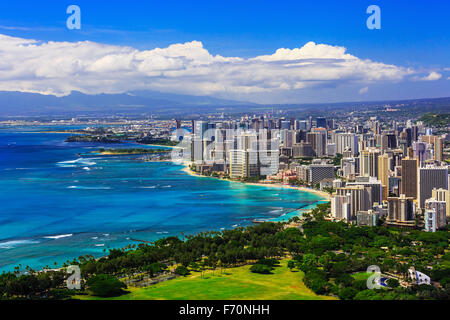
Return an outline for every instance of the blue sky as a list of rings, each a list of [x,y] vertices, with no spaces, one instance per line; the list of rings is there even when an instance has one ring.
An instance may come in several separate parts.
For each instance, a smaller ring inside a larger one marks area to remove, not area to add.
[[[449,95],[450,72],[444,69],[450,68],[450,2],[440,0],[418,1],[377,1],[353,0],[331,1],[244,1],[152,1],[132,0],[86,1],[82,0],[64,1],[1,1],[0,6],[0,34],[18,38],[60,42],[67,41],[72,42],[88,40],[99,43],[133,47],[139,50],[150,50],[157,47],[166,48],[172,44],[199,41],[210,54],[231,57],[250,58],[263,55],[270,55],[280,48],[300,48],[310,41],[320,44],[345,47],[348,53],[361,59],[365,59],[405,68],[410,68],[423,73],[415,78],[424,77],[435,70],[442,78],[432,82],[418,81],[396,82],[398,92],[393,92],[392,86],[384,86],[380,83],[368,83],[366,99],[387,98],[405,98],[411,90],[420,97]],[[82,13],[82,30],[68,30],[66,26],[66,7],[71,4],[79,5]],[[381,9],[381,30],[369,30],[366,26],[366,7],[376,3]],[[333,98],[359,100],[360,96],[354,96],[350,87],[344,87],[337,90]],[[311,92],[300,95],[312,101],[322,95]],[[285,96],[275,93],[275,97],[292,96],[295,101],[295,92],[285,92]],[[212,93],[221,97],[224,92]],[[367,85],[357,84],[363,90]]]

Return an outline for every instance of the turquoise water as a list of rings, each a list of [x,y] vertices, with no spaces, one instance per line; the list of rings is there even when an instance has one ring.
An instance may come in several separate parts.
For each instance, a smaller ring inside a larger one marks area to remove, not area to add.
[[[197,178],[184,173],[181,166],[170,163],[152,163],[140,161],[137,156],[107,156],[85,155],[101,147],[119,147],[114,145],[104,145],[85,143],[64,143],[68,134],[40,133],[44,130],[57,130],[63,128],[27,127],[0,127],[0,270],[11,270],[18,265],[36,268],[59,266],[65,262],[81,255],[89,254],[99,257],[109,248],[120,248],[130,244],[139,244],[132,239],[152,241],[164,236],[196,233],[200,231],[217,230],[250,224],[253,219],[268,219],[279,220],[294,215],[300,210],[313,206],[322,199],[316,195],[289,189],[252,186],[209,178]]]

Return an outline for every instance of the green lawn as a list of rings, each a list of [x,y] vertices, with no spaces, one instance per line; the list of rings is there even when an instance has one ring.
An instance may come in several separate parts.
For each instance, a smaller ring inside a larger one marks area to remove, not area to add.
[[[146,288],[139,289],[131,288],[127,290],[131,293],[112,299],[127,300],[237,300],[266,300],[310,300],[333,299],[332,297],[318,296],[306,287],[302,282],[303,272],[291,272],[287,267],[287,260],[283,260],[280,267],[275,268],[273,274],[268,275],[256,274],[249,271],[250,266],[246,266],[228,269],[222,274],[216,270],[214,277],[209,270],[202,279],[200,273],[195,273],[184,278],[179,278],[163,282]],[[99,298],[88,296],[78,296],[74,298],[85,299],[97,299]]]
[[[366,280],[372,275],[374,274],[372,273],[363,272],[360,272],[352,274],[352,277],[356,280]]]

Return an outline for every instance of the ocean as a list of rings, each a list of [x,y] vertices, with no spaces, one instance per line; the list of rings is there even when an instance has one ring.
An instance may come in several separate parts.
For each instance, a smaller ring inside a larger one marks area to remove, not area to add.
[[[34,269],[59,267],[65,262],[86,254],[100,257],[111,248],[118,248],[140,243],[133,240],[154,241],[161,237],[193,234],[203,231],[227,229],[251,224],[253,219],[280,221],[314,206],[323,199],[315,194],[289,189],[247,185],[210,178],[194,177],[182,171],[183,167],[167,162],[144,162],[137,156],[100,156],[90,153],[100,148],[137,147],[132,143],[116,145],[87,143],[68,143],[64,141],[71,134],[42,132],[67,129],[76,127],[35,126],[17,127],[2,126],[0,133],[0,271],[12,271],[17,265],[22,269],[28,266]]]

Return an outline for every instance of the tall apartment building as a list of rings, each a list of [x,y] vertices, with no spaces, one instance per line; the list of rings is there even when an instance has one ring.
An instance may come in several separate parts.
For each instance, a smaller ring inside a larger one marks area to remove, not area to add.
[[[230,150],[229,154],[230,174],[230,178],[241,178],[254,177],[260,175],[258,160],[258,156],[257,151],[251,150],[242,150]]]
[[[360,176],[373,177],[378,177],[378,158],[380,155],[380,150],[372,148],[369,149],[360,151]]]
[[[293,151],[293,156],[296,157],[310,157],[314,156],[315,153],[312,147],[312,144],[308,142],[304,142],[302,141],[299,143],[294,144],[292,149]]]
[[[441,139],[440,137],[436,138],[434,146],[434,156],[435,160],[441,162],[444,160],[443,155],[444,146],[442,137]]]
[[[430,210],[435,212],[436,214],[436,228],[439,229],[443,228],[448,225],[447,224],[446,211],[446,202],[444,201],[438,201],[434,198],[430,198],[425,201],[425,209],[426,211]]]
[[[371,208],[375,202],[376,203],[381,204],[382,202],[382,185],[381,181],[374,177],[356,177],[356,178],[355,182],[349,182],[348,181],[347,186],[358,186],[358,185],[366,187],[369,193],[368,192],[368,197],[367,201],[369,201],[370,205]]]
[[[353,194],[349,193],[345,195],[336,195],[331,198],[331,214],[334,219],[339,220],[343,220],[348,221],[352,220],[351,217],[351,211],[352,195]]]
[[[360,226],[371,226],[369,227],[377,226],[379,215],[378,213],[372,210],[367,210],[369,211],[359,211],[357,214],[357,225]]]
[[[436,199],[438,201],[442,201],[446,202],[446,216],[450,217],[450,190],[441,188],[439,189],[434,188],[432,191],[432,198]]]
[[[309,177],[308,181],[313,184],[316,184],[320,182],[325,179],[334,179],[335,177],[334,170],[334,166],[331,164],[311,164],[309,167]]]
[[[351,180],[355,179],[355,177],[359,170],[358,163],[359,158],[343,158],[341,161],[341,168],[343,177],[347,179],[351,179]]]
[[[401,194],[400,197],[388,197],[388,213],[387,222],[405,222],[414,220],[415,212],[415,208],[413,200],[415,200],[411,197],[407,197],[403,194]]]
[[[428,232],[436,232],[437,228],[437,214],[435,210],[425,210],[424,223],[425,221],[425,231]]]
[[[304,181],[304,182],[309,181],[309,166],[303,165],[299,166],[297,166],[296,169],[297,176],[299,180]]]
[[[350,199],[350,210],[349,214],[350,220],[356,220],[356,215],[358,211],[366,211],[372,208],[373,204],[370,201],[370,187],[365,187],[361,185],[354,185],[352,186],[347,186],[343,188],[338,188],[336,191],[336,195],[333,196],[333,198],[337,196],[346,196],[350,195],[350,198],[347,198],[347,200]]]
[[[378,157],[378,178],[381,182],[382,186],[382,200],[386,201],[389,194],[389,177],[390,161],[390,157],[386,154],[381,155],[383,156]]]
[[[353,157],[359,154],[358,146],[358,138],[356,134],[352,133],[338,133],[335,135],[336,151],[337,153],[342,154],[347,150],[351,151]]]
[[[439,189],[439,188],[448,189],[448,166],[438,166],[428,165],[418,169],[418,183],[417,187],[418,199],[419,208],[423,209],[426,200],[432,197],[432,191],[434,188]]]
[[[417,198],[417,181],[418,183],[417,172],[418,164],[416,159],[407,159],[401,159],[401,188],[400,192],[407,197],[411,197],[415,199]]]
[[[320,128],[314,128],[312,132],[307,133],[307,142],[311,143],[312,146],[315,152],[317,157],[321,157],[325,155],[326,155],[327,136],[327,132],[326,129]]]
[[[443,139],[437,136],[430,135],[426,135],[424,136],[420,136],[422,141],[433,145],[434,157],[435,161],[443,161]]]

